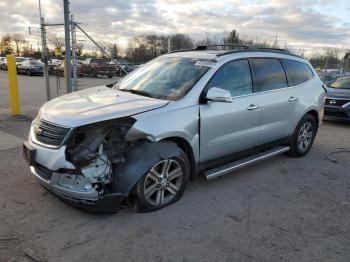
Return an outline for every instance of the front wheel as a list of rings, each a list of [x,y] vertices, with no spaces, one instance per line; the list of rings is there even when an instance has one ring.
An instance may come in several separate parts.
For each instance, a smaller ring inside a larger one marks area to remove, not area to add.
[[[313,144],[317,131],[318,126],[317,125],[315,118],[311,115],[310,114],[306,114],[300,121],[297,126],[292,137],[292,139],[290,143],[290,148],[289,155],[296,157],[300,157],[306,155],[310,150]]]
[[[135,205],[136,212],[148,212],[158,210],[175,202],[180,199],[184,192],[186,186],[190,171],[188,158],[184,152],[179,149],[181,153],[180,156],[174,157],[168,159],[162,160],[157,163],[138,181],[136,189],[137,189],[137,199]]]

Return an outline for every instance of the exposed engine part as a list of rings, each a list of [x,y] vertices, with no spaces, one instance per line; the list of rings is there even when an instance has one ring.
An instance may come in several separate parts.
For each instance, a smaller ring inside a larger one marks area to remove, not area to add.
[[[81,168],[81,172],[84,176],[88,178],[92,184],[97,183],[109,184],[112,180],[112,167],[107,154],[107,149],[105,148],[105,144],[100,144],[98,148],[98,152],[96,154],[92,154],[88,155],[89,161],[87,166],[82,166]]]
[[[134,119],[128,118],[109,121],[101,122],[80,127],[75,130],[73,135],[68,140],[66,153],[67,157],[74,165],[77,171],[77,173],[87,178],[93,186],[97,186],[96,190],[102,193],[105,186],[113,181],[114,165],[125,161],[124,156],[126,150],[132,146],[133,142],[128,142],[123,139],[135,121]]]
[[[69,139],[67,145],[67,149],[68,159],[74,163],[81,162],[82,158],[86,159],[86,156],[93,154],[98,150],[99,145],[105,141],[110,155],[109,159],[114,163],[115,161],[113,155],[124,149],[125,147],[124,137],[135,121],[134,119],[129,118],[125,119],[117,119],[119,120],[101,122],[80,127],[76,129],[74,133]]]

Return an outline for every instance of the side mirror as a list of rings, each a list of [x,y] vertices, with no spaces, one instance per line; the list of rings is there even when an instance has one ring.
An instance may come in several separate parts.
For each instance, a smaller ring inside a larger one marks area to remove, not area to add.
[[[230,92],[226,90],[221,88],[214,87],[209,89],[206,96],[206,100],[210,101],[223,102],[232,103],[232,99],[231,94]]]

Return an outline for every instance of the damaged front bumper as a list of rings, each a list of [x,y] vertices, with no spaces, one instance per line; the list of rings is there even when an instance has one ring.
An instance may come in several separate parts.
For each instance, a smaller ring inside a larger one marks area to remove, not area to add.
[[[64,201],[71,205],[90,212],[101,213],[116,213],[120,209],[120,205],[125,197],[123,193],[115,193],[99,195],[98,193],[83,176],[54,172],[42,167],[31,165],[30,168],[31,172],[44,187]],[[72,186],[72,178],[74,181],[74,189]]]
[[[92,186],[88,178],[71,172],[74,167],[70,162],[65,159],[65,146],[57,149],[46,148],[36,144],[29,137],[28,141],[25,141],[23,145],[23,154],[30,167],[30,171],[40,183],[44,187],[64,201],[71,205],[90,212],[101,213],[114,213],[118,212],[121,203],[125,197],[125,195],[121,193],[102,193]],[[69,170],[69,173],[64,172],[65,169]],[[43,166],[41,163],[45,164],[47,166]]]

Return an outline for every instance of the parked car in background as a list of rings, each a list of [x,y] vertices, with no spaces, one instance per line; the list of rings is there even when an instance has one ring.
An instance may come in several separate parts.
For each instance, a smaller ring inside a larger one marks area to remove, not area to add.
[[[15,58],[16,60],[16,67],[21,63],[26,60],[34,60],[33,58],[21,57],[17,57]],[[6,70],[7,72],[7,59],[5,58],[1,61],[0,66],[0,67],[2,70]]]
[[[6,57],[0,57],[0,69],[4,70],[3,67],[4,69],[5,60],[6,62]]]
[[[114,63],[111,63],[111,59],[103,58],[88,58],[84,60],[83,64],[84,70],[86,74],[87,75],[95,78],[99,76],[106,76],[110,78],[116,75],[116,71],[117,67]]]
[[[44,66],[42,62],[37,61],[33,60],[24,60],[24,61],[18,64],[17,67],[17,73],[20,74],[25,74],[29,76],[32,75],[43,75],[44,71],[43,70]]]
[[[114,85],[93,87],[56,98],[43,105],[31,125],[28,139],[23,146],[23,154],[34,177],[46,188],[68,203],[87,210],[99,212],[116,212],[122,203],[127,203],[136,210],[143,212],[153,211],[169,205],[180,199],[184,192],[188,180],[202,174],[207,180],[224,175],[251,164],[286,152],[295,157],[301,157],[307,154],[312,146],[319,126],[322,122],[325,94],[324,85],[310,64],[302,58],[282,50],[254,49],[215,51],[202,47],[189,51],[175,52],[155,58]]]
[[[7,58],[6,57],[1,61],[0,65],[0,69],[3,70],[7,70]]]
[[[61,64],[62,63],[63,63],[61,60],[57,59],[48,59],[48,61],[47,61],[49,65],[57,66]]]
[[[21,57],[17,57],[15,58],[16,60],[16,67],[21,63],[24,61],[34,61],[34,58]]]
[[[325,101],[325,109],[324,114],[326,119],[350,120],[350,76],[344,76],[339,78],[332,83],[327,85],[327,93]]]
[[[60,64],[55,67],[54,66],[53,73],[54,75],[62,77],[64,76],[64,65],[65,64],[61,63]],[[77,65],[77,76],[79,77],[83,77],[85,74],[85,69],[83,65],[83,64],[78,62]],[[71,68],[71,73],[73,77],[73,68]]]
[[[61,66],[63,66],[63,61],[58,59],[49,59],[47,62],[48,71],[49,75],[55,75],[56,73],[56,69]]]
[[[338,77],[340,77],[339,75],[333,74],[320,74],[320,76],[319,74],[320,78],[326,85],[331,83],[335,81]]]

